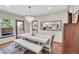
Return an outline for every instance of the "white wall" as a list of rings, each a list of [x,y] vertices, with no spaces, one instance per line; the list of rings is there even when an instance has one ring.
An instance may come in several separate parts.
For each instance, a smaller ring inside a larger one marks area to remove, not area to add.
[[[25,23],[24,25],[25,25],[25,32],[28,32],[29,31],[29,25],[28,23],[27,20],[25,20],[24,16],[16,15],[17,14],[9,13],[9,12],[5,12],[6,11],[0,10],[0,23],[2,19],[10,19],[13,25],[13,34],[16,34],[16,31],[15,30],[16,30],[16,27],[15,26],[17,25],[15,24],[16,18],[17,20],[24,20]],[[0,24],[1,25],[1,24]],[[0,26],[1,27],[1,26]],[[0,29],[1,30],[1,29]],[[1,32],[1,31],[0,32]]]
[[[25,27],[25,32],[28,32],[29,29],[27,29],[28,27],[27,28],[28,24],[26,20],[24,20],[24,17],[24,16],[17,15],[12,13],[6,12],[2,10],[0,10],[0,23],[2,19],[10,19],[12,23],[13,27],[13,34],[16,35],[16,24],[15,23],[16,19],[21,20],[23,20],[25,21],[25,25],[24,23]],[[6,41],[4,37],[3,40],[0,40],[0,44],[2,41],[6,42],[12,39],[7,40],[9,39],[7,37]],[[1,23],[0,25],[0,37],[1,35]]]
[[[13,25],[13,33],[14,35],[16,31],[15,30],[15,20],[18,19],[24,19],[22,17],[15,15],[5,12],[1,12],[0,15],[0,23],[2,19],[10,19]],[[1,26],[0,25],[0,27],[1,27]]]
[[[53,13],[50,15],[43,16],[38,18],[38,26],[39,30],[38,28],[39,33],[46,34],[50,34],[54,33],[55,34],[55,38],[54,41],[58,42],[62,42],[62,34],[63,28],[63,24],[68,22],[68,16],[67,11],[61,11],[63,12],[59,11],[61,12],[55,13],[53,15]],[[61,20],[62,22],[62,30],[60,31],[48,31],[40,30],[40,22],[45,21],[56,21],[57,20]]]

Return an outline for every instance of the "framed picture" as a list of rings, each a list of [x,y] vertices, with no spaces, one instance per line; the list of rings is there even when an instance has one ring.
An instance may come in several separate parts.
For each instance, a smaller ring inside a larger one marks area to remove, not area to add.
[[[72,17],[74,17],[72,19],[72,23],[77,23],[79,20],[78,21],[79,10],[78,11],[74,13]]]
[[[32,31],[36,31],[37,33],[38,29],[38,20],[34,20],[33,22],[32,20]]]
[[[2,19],[1,24],[1,35],[4,36],[13,34],[13,29],[12,22],[8,19]]]
[[[40,27],[41,25],[40,29],[41,27],[41,30],[52,31],[60,31],[62,28],[62,21],[60,20],[56,20],[58,21],[47,21],[41,22]]]
[[[2,19],[1,24],[1,28],[12,28],[12,24],[10,20],[8,19]]]

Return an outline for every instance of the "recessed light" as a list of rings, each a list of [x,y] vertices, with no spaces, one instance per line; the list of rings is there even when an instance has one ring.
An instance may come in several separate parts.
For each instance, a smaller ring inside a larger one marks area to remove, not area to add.
[[[53,9],[50,7],[48,7],[48,9]]]
[[[11,7],[9,6],[11,5],[6,5],[7,8]]]

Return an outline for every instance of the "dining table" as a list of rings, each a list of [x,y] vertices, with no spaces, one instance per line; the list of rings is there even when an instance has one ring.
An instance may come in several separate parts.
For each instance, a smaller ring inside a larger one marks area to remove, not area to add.
[[[23,34],[19,34],[19,36],[20,38],[16,40],[13,41],[15,42],[21,46],[27,49],[32,51],[33,52],[37,53],[41,53],[44,47],[44,45],[46,45],[48,41],[49,43],[50,38],[51,40],[52,38],[51,39],[52,35],[47,35],[41,34],[37,34],[25,33],[21,33]],[[37,43],[36,44],[36,42],[37,42]]]
[[[46,44],[47,42],[51,37],[51,35],[47,35],[39,34],[32,35],[31,33],[23,33],[18,35],[20,36],[20,37],[27,40],[35,41],[41,43]]]

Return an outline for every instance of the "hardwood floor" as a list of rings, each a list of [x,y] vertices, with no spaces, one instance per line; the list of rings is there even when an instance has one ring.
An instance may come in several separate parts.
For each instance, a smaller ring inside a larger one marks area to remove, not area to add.
[[[35,54],[35,53],[31,51],[26,49],[22,49],[22,47],[21,46],[17,47],[16,47],[14,42],[8,44],[1,46],[0,45],[0,50],[3,51],[4,54]],[[61,43],[54,42],[53,45],[52,53],[53,52],[55,54],[61,54],[62,52],[62,47]],[[41,52],[44,54],[48,54],[50,53],[44,50]]]
[[[52,52],[56,54],[62,54],[63,52],[63,50],[62,43],[57,42],[53,42],[53,48]]]

